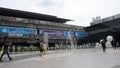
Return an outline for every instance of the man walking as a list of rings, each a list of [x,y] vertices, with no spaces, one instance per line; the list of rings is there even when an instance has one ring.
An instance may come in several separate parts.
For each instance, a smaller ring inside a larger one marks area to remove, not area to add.
[[[4,42],[3,43],[4,49],[2,55],[1,53],[0,61],[2,61],[2,58],[5,53],[6,53],[10,61],[11,60],[13,59],[10,57],[8,48],[11,43],[8,41],[8,37],[6,37],[8,36],[4,37]]]
[[[105,40],[103,38],[100,42],[102,46],[103,50],[104,53],[106,50]]]
[[[116,51],[116,46],[117,48],[116,43],[116,42],[114,38],[112,41],[112,44]]]

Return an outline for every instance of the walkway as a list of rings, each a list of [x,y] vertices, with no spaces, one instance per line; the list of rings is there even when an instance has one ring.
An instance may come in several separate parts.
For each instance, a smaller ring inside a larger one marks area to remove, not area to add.
[[[49,54],[47,54],[42,57],[40,57],[38,56],[25,59],[23,59],[11,62],[5,63],[0,63],[0,68],[120,68],[120,49],[114,50],[116,49],[111,48],[107,49],[107,51],[105,53],[101,50],[103,49],[97,48],[99,49],[81,49],[72,51],[68,51],[55,53],[56,52]]]

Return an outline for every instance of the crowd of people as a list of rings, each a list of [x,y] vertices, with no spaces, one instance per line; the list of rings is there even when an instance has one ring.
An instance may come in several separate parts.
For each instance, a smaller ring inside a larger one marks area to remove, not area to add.
[[[115,48],[116,50],[117,46],[117,44],[115,40],[116,39],[112,39],[109,43],[104,39],[102,39],[101,38],[100,43],[102,46],[103,52],[107,51],[106,50],[106,46],[107,47],[106,45],[110,46]]]
[[[9,47],[11,44],[11,42],[9,42],[8,37],[9,36],[4,37],[3,48],[3,50],[1,52],[0,60],[1,62],[3,57],[6,53],[7,55],[9,59],[9,60],[13,60],[12,59],[9,53]],[[40,57],[44,54],[45,54],[48,47],[44,41],[40,41],[39,47],[40,53]],[[56,52],[59,48],[59,45],[56,43],[54,49],[55,47]]]
[[[6,53],[7,55],[10,61],[11,60],[12,60],[11,56],[9,54],[9,47],[11,44],[12,43],[8,41],[8,37],[6,37],[8,36],[4,37],[3,47],[4,45],[3,50],[3,51],[0,57],[0,60],[1,62],[3,57]],[[41,58],[43,54],[45,54],[48,47],[48,45],[45,45],[47,44],[43,41],[40,41],[39,45],[40,55]],[[104,53],[106,50],[106,40],[105,39],[101,39],[100,42],[101,45]],[[116,42],[114,38],[111,42],[111,44],[116,50],[117,45],[116,47]],[[58,43],[55,43],[54,48],[55,51],[57,52],[59,50],[59,46]]]
[[[41,58],[43,54],[45,54],[48,47],[44,41],[40,41],[40,47],[39,45],[40,52],[40,56]],[[55,48],[54,46],[55,50],[56,52],[59,48],[59,46],[56,42],[55,44]]]

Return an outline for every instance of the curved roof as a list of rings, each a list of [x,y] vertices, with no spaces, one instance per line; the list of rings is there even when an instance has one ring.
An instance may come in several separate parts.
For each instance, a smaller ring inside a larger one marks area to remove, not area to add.
[[[56,16],[55,16],[44,14],[37,13],[24,11],[12,9],[4,8],[0,7],[0,15],[8,16],[17,17],[23,18],[34,19],[40,20],[49,21],[61,23],[64,23],[68,21],[72,21],[73,20],[67,19],[59,18]]]

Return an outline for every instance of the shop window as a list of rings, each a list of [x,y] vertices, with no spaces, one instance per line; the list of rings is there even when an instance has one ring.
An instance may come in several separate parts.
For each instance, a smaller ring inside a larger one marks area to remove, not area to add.
[[[5,16],[3,16],[3,20],[4,20],[8,21],[9,19],[9,17]]]
[[[6,22],[2,22],[2,25],[8,25],[8,26],[12,23]]]
[[[22,23],[18,23],[15,25],[22,27],[26,27],[26,24]]]
[[[24,24],[25,23],[29,23],[29,19],[23,19]]]
[[[0,20],[2,20],[2,16],[0,16]]]
[[[9,21],[15,21],[15,17],[9,17]]]
[[[30,28],[36,28],[36,25],[32,24],[27,24],[27,27]]]
[[[40,21],[40,24],[45,24],[47,22],[45,21]]]
[[[41,22],[39,20],[35,20],[34,22],[35,24],[39,24]]]
[[[23,21],[23,19],[21,18],[16,18],[16,21],[19,22]]]
[[[32,23],[35,21],[31,19],[30,18],[29,22]]]

